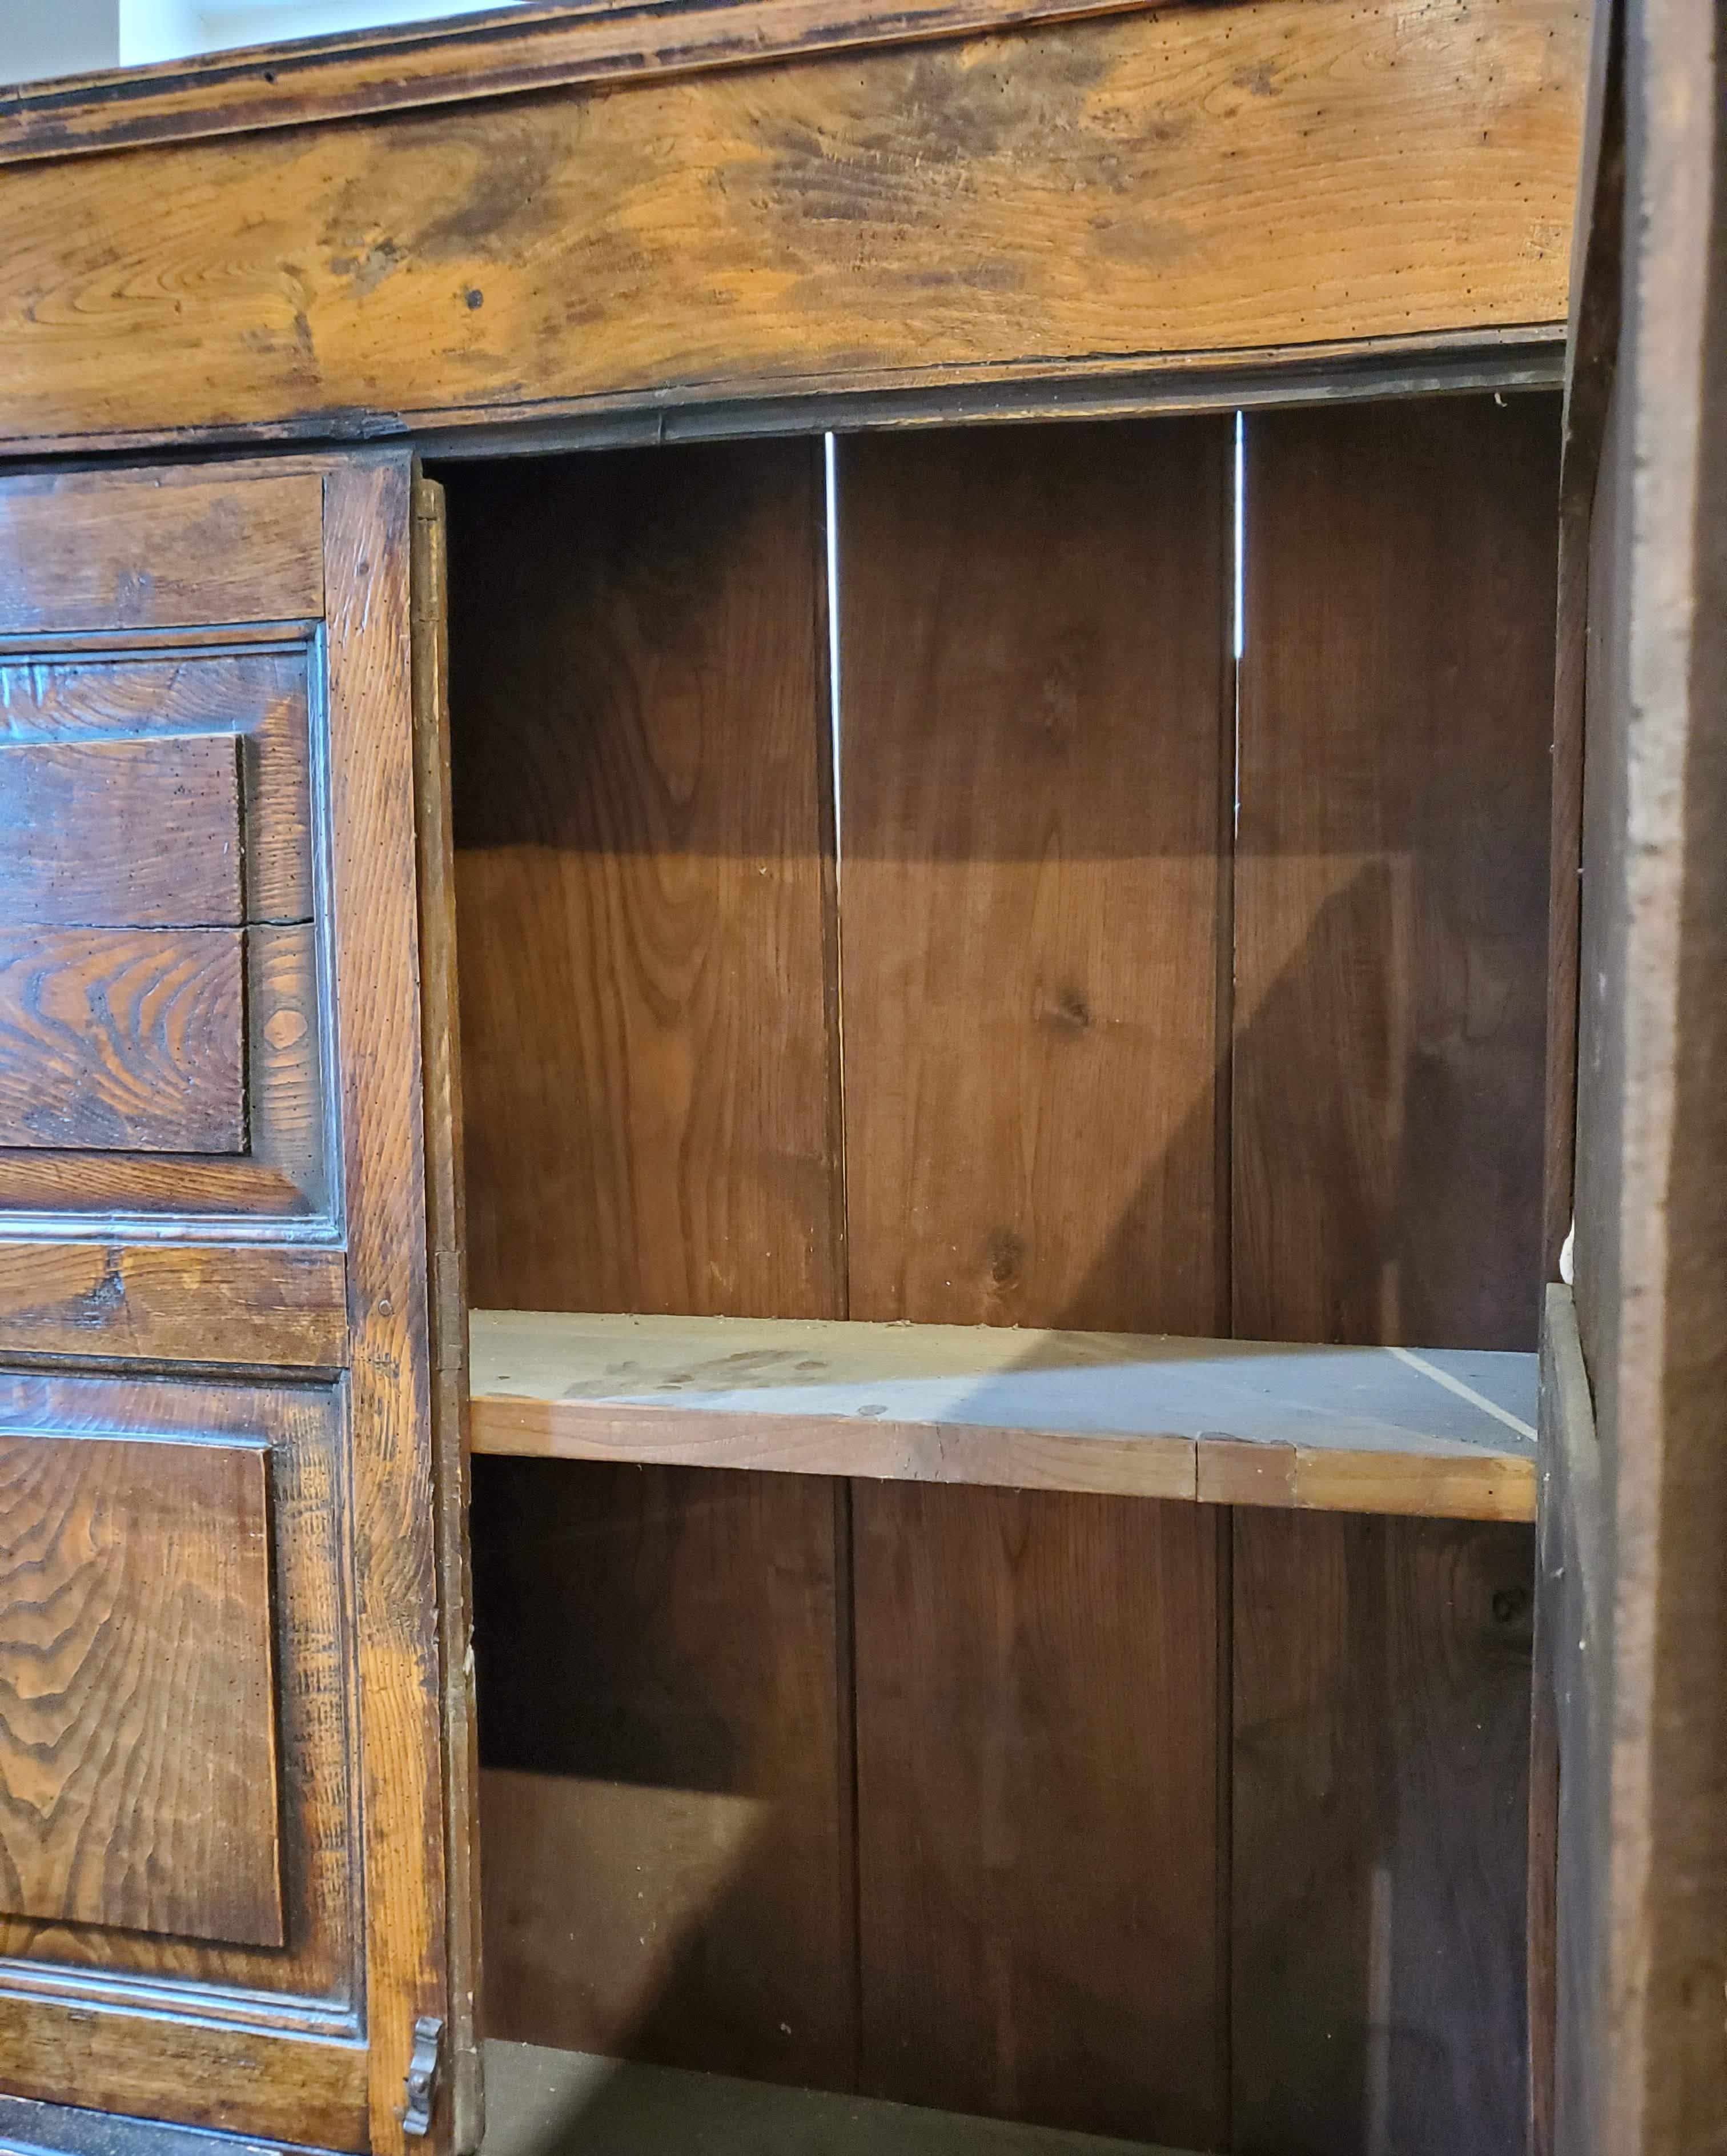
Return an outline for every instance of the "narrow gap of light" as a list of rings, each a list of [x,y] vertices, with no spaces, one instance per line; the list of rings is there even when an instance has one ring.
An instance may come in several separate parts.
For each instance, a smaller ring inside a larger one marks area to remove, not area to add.
[[[1238,839],[1241,803],[1241,665],[1246,642],[1245,594],[1246,531],[1246,439],[1244,411],[1235,413],[1233,485],[1232,645],[1235,661],[1233,726],[1233,832]]]
[[[841,716],[840,643],[836,438],[831,431],[824,435],[825,515],[831,747],[831,776],[836,853],[835,872],[837,890],[841,871],[840,824],[841,821],[840,776]]]

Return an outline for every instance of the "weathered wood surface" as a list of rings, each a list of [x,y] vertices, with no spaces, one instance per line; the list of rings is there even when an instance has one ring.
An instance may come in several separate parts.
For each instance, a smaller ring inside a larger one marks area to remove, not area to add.
[[[488,1453],[700,1464],[909,1480],[1512,1519],[1534,1517],[1535,1358],[1512,1353],[1304,1348],[1252,1342],[947,1326],[578,1316],[474,1311],[471,1321],[474,1445]]]
[[[259,1446],[181,1445],[35,1435],[0,1437],[0,1915],[279,1948],[284,1942],[279,1860],[267,1456]]]
[[[0,481],[0,634],[38,636],[63,632],[127,630],[315,618],[323,613],[321,480],[303,465],[292,470],[232,465],[208,472],[192,466],[126,473],[40,473],[10,475]],[[105,336],[105,370],[116,383],[131,370],[131,358],[120,365],[112,338]],[[163,267],[160,248],[151,250],[158,276]],[[156,204],[158,239],[167,236]]]
[[[1603,1573],[1594,1651],[1580,1662],[1586,1736],[1558,1762],[1582,1824],[1557,1880],[1560,1949],[1554,2145],[1567,2156],[1666,2156],[1727,2148],[1727,2029],[1719,2004],[1727,1974],[1727,1723],[1720,1707],[1727,1593],[1719,1523],[1727,1512],[1727,220],[1722,199],[1727,58],[1714,11],[1657,1],[1623,11],[1626,167],[1621,328],[1594,503],[1586,712],[1575,1307],[1599,1440]]]
[[[10,923],[148,927],[237,925],[242,921],[240,799],[238,747],[233,733],[181,736],[171,741],[131,739],[0,745],[0,917]]]
[[[1545,1037],[1546,855],[1549,834],[1558,413],[1553,399],[1535,397],[1250,417],[1237,867],[1233,1152],[1235,1330],[1250,1337],[1535,1348],[1538,1327]]]
[[[227,929],[23,928],[0,927],[0,1146],[131,1152],[239,1154],[246,1138],[242,933]]]
[[[19,1444],[86,1442],[95,1457],[106,1444],[166,1445],[169,1458],[200,1440],[195,1474],[206,1472],[203,1447],[269,1450],[276,1739],[279,1757],[279,1880],[285,1946],[249,1947],[84,1924],[0,1917],[0,1950],[8,1972],[0,2007],[0,2080],[17,2092],[279,2135],[315,2123],[351,2147],[364,2145],[364,2050],[355,2043],[355,1917],[349,1610],[342,1519],[340,1392],[328,1385],[264,1388],[225,1381],[27,1374],[0,1372],[0,1420]],[[177,2023],[137,2012],[141,1982],[167,2001],[187,2001],[197,2018]],[[243,1312],[228,1309],[223,1341],[228,1353],[245,1337]],[[223,1892],[223,1866],[213,1860],[203,1892]],[[241,1873],[256,1860],[250,1847],[235,1852]],[[126,1860],[122,1836],[113,1855],[116,1875]],[[154,1546],[164,1570],[169,1543]]]
[[[897,2099],[1101,2133],[1151,2132],[1197,2147],[1216,2146],[1227,2112],[1225,2007],[1217,1912],[1221,1877],[1216,1712],[1218,1517],[1185,1505],[1120,1503],[1097,1497],[860,1484],[854,1491],[862,2088]]]
[[[1562,321],[1582,92],[1584,28],[1577,0],[1504,0],[1486,23],[1468,0],[1254,0],[1244,7],[1173,8],[1019,33],[508,101],[0,171],[0,221],[21,239],[0,266],[0,444],[122,442],[567,414],[610,401],[673,400],[1006,377],[1074,357],[1092,367],[1430,336],[1487,340]]]
[[[274,1250],[239,1245],[30,1241],[0,1242],[0,1353],[134,1358],[146,1361],[218,1362],[243,1334],[249,1358],[262,1365],[336,1368],[346,1353],[346,1266],[343,1254],[334,1249]]]
[[[1201,420],[846,439],[838,461],[848,1310],[858,1318],[1212,1333],[1227,1325],[1226,1224],[1217,1204],[1220,940],[1224,933],[1230,676],[1226,654],[1227,423]]]

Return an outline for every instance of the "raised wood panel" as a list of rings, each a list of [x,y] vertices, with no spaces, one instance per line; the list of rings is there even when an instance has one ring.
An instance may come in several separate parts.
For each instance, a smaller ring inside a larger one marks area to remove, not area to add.
[[[231,732],[238,737],[245,816],[244,917],[252,921],[293,921],[310,919],[313,909],[306,667],[303,653],[195,653],[153,658],[129,655],[0,661],[0,743],[89,743],[117,737],[168,760],[182,752],[160,737]],[[10,759],[0,757],[0,775],[11,767]]]
[[[904,2101],[1202,2148],[1219,2145],[1227,2114],[1218,1909],[1217,1518],[1190,1505],[862,1483],[855,1490],[863,2089]]]
[[[101,2050],[139,2004],[138,1986],[191,1985],[202,2024],[265,2033],[353,2039],[361,1993],[356,1926],[350,1594],[341,1389],[326,1383],[259,1387],[221,1382],[0,1372],[0,1425],[14,1445],[82,1446],[94,1464],[115,1444],[177,1461],[199,1440],[189,1472],[201,1477],[227,1447],[268,1460],[272,1635],[267,1647],[274,1671],[281,1945],[248,1946],[153,1932],[0,1917],[0,2082],[9,2088],[49,2095],[33,2076],[60,2040],[33,2048],[19,2001],[83,2003],[93,2076],[100,2056],[132,2056],[138,2076],[133,2108],[210,2103],[212,2089],[160,2082],[144,2040],[153,2023],[134,2025],[131,2049]],[[164,1781],[209,1772],[196,1745],[181,1753],[178,1716],[164,1727],[173,1752]],[[174,1543],[165,1534],[152,1544],[141,1534],[120,1558],[161,1571]],[[176,1683],[186,1688],[201,1681],[196,1650],[170,1635]],[[219,1848],[208,1853],[210,1892],[219,1891],[227,1859]],[[130,1797],[147,1804],[152,1786],[148,1779],[126,1784]],[[324,2052],[325,2069],[340,2082],[346,2068]],[[241,1314],[234,1313],[225,1345],[240,1337]],[[79,1488],[75,1458],[66,1471],[75,1500]],[[206,1306],[218,1322],[225,1306],[213,1296]],[[257,1853],[248,1846],[233,1857],[243,1868]],[[44,1254],[50,1276],[59,1264],[51,1245]]]
[[[152,927],[238,924],[241,920],[239,782],[237,747],[232,734],[184,736],[167,740],[115,740],[0,746],[0,911],[13,921],[53,924]]]
[[[0,1242],[0,1354],[23,1353],[130,1357],[148,1361],[217,1361],[245,1327],[249,1358],[264,1365],[340,1368],[346,1356],[346,1264],[340,1250],[174,1244],[31,1241]]]
[[[176,429],[327,431],[355,413],[467,419],[532,408],[541,418],[601,398],[690,397],[1041,370],[1068,354],[1096,364],[1450,332],[1477,336],[1563,321],[1586,33],[1576,0],[1504,0],[1485,21],[1470,0],[1260,0],[1238,8],[1181,8],[1006,36],[519,100],[8,169],[0,175],[0,219],[18,239],[0,275],[6,441],[169,439]]]
[[[856,2044],[847,1703],[838,1661],[847,1591],[835,1543],[835,1487],[819,1479],[491,1460],[476,1464],[474,1534],[483,1755],[481,1840],[488,2029],[500,2035],[823,2087],[852,2087]]]
[[[1525,2143],[1524,1900],[1533,1547],[1528,1527],[1358,1519],[1242,1509],[1234,1526],[1232,2147],[1243,2156],[1501,2156]]]
[[[1533,396],[1249,416],[1247,435],[1247,574],[1240,721],[1232,1141],[1234,1330],[1250,1337],[1530,1349],[1535,1344],[1540,1245],[1546,887],[1556,548],[1558,413],[1553,399]]]
[[[57,929],[0,927],[0,1147],[236,1155],[244,1149],[246,1133],[242,932],[226,929]]]
[[[828,1030],[826,654],[818,574],[822,491],[818,447],[791,442],[697,449],[451,475],[452,695],[471,1289],[475,1301],[525,1307],[821,1316],[843,1314],[835,1062]]]
[[[0,634],[37,635],[79,630],[105,631],[315,618],[323,613],[322,481],[316,471],[206,474],[186,467],[156,472],[19,475],[0,480]],[[161,199],[148,207],[159,219]]]
[[[1225,649],[1227,423],[1208,420],[848,439],[839,459],[843,992],[849,1312],[854,1317],[1208,1334],[1223,1328],[1225,1224],[1217,1216],[1220,882],[1229,709]]]
[[[13,1917],[269,1946],[284,1944],[266,1456],[262,1448],[36,1435],[0,1437],[0,1912]]]

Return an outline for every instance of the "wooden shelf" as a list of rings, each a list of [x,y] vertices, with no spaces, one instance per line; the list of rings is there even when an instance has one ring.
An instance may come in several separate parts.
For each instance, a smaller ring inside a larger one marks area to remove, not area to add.
[[[480,1453],[630,1460],[1447,1517],[1530,1520],[1535,1512],[1536,1358],[1526,1354],[1304,1346],[992,1328],[810,1322],[474,1312],[470,1322],[473,1448]]]
[[[492,2041],[484,2045],[487,2130],[480,2156],[1175,2156],[1138,2143],[915,2108],[879,2100],[803,2091],[665,2067],[621,2063],[587,2055]]]

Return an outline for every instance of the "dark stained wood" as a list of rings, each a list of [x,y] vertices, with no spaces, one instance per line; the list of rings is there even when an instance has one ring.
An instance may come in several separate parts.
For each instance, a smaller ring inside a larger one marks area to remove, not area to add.
[[[481,1947],[478,1828],[479,1763],[468,1517],[469,1505],[465,1191],[448,711],[448,578],[443,490],[416,473],[413,505],[412,592],[417,859],[418,878],[430,1327],[448,1871],[450,2137],[454,2156],[474,2156],[486,2131],[478,2028]]]
[[[115,740],[0,746],[0,916],[12,922],[118,927],[238,925],[243,918],[238,747],[233,734],[181,736],[171,741]]]
[[[1218,890],[1229,717],[1225,653],[1227,424],[1209,420],[846,440],[839,461],[843,999],[850,1312],[854,1317],[1213,1333],[1227,1317],[1223,1238],[1216,1197]]]
[[[15,1917],[264,1945],[283,1945],[266,1458],[261,1449],[29,1435],[0,1438],[0,1912]]]
[[[233,467],[206,471],[192,467],[128,473],[40,473],[0,478],[0,634],[38,635],[63,631],[131,629],[318,617],[322,612],[321,482],[315,472],[301,465],[293,470]]]
[[[1525,2117],[1524,1894],[1532,1573],[1530,1531],[1517,1527],[1371,1521],[1242,1510],[1234,1534],[1233,2146],[1241,2156],[1499,2155],[1523,2145]]]
[[[0,266],[0,341],[7,353],[0,445],[14,450],[351,428],[591,413],[597,400],[692,400],[1043,374],[1065,357],[1101,367],[1238,353],[1426,336],[1494,337],[1562,321],[1586,34],[1576,0],[1500,0],[1487,33],[1473,0],[1257,0],[1245,7],[1179,7],[987,38],[827,55],[792,66],[648,80],[614,94],[577,90],[0,171],[0,224],[28,237]]]
[[[1557,487],[1557,415],[1551,399],[1525,397],[1251,417],[1248,429],[1246,623],[1242,673],[1233,1083],[1234,1330],[1246,1337],[1524,1348],[1535,1344],[1540,1274],[1547,862]]]
[[[238,1946],[73,1924],[0,1919],[7,1994],[0,2007],[0,2080],[8,2089],[54,2100],[107,2101],[152,2115],[283,2136],[320,2121],[341,2146],[363,2147],[363,2049],[358,2046],[355,1861],[349,1839],[353,1815],[346,1540],[342,1512],[341,1394],[330,1384],[265,1388],[224,1382],[14,1373],[0,1371],[0,1424],[19,1443],[151,1444],[174,1457],[195,1439],[208,1449],[269,1450],[278,1729],[280,1881],[286,1948]],[[196,2020],[179,2023],[138,2012],[141,1981],[168,2006],[189,2005]],[[179,1653],[177,1682],[195,1682],[195,1655]],[[227,1342],[242,1337],[243,1313],[229,1313]],[[208,1890],[221,1891],[219,1861]]]
[[[838,1684],[837,1643],[845,1583],[837,1569],[833,1486],[821,1479],[489,1460],[476,1464],[474,1547],[479,1609],[487,2025],[492,2034],[820,2087],[851,2087],[855,2041],[848,1745]]]
[[[454,747],[471,1295],[481,1306],[787,1316],[843,1314],[834,1057],[828,1027],[826,653],[817,583],[821,490],[818,444],[792,443],[678,450],[450,475]]]
[[[346,1265],[341,1252],[327,1249],[264,1249],[244,1245],[30,1241],[0,1242],[0,1353],[119,1356],[151,1361],[218,1362],[243,1337],[249,1359],[261,1365],[338,1368],[346,1360]]]
[[[245,1142],[242,935],[233,930],[26,929],[0,927],[0,1145],[131,1152],[238,1153]]]
[[[118,736],[139,747],[165,735],[233,733],[238,737],[246,822],[244,855],[245,918],[255,921],[303,921],[313,916],[306,669],[302,653],[288,651],[131,658],[0,660],[0,744],[91,742]],[[155,753],[170,759],[180,752],[163,742]],[[147,845],[154,841],[148,827],[135,835]],[[207,862],[202,872],[208,879],[217,865]]]
[[[1367,1348],[1314,1350],[1253,1343],[978,1327],[474,1312],[472,1320],[474,1446],[487,1453],[740,1467],[907,1480],[1443,1516],[1532,1519],[1535,1509],[1535,1358]]]
[[[1727,1507],[1727,1334],[1720,1322],[1727,1241],[1727,217],[1723,208],[1724,54],[1708,13],[1658,4],[1617,12],[1610,35],[1622,35],[1626,158],[1622,262],[1595,261],[1601,312],[1623,303],[1593,506],[1585,735],[1575,1310],[1581,1360],[1567,1402],[1544,1402],[1545,1465],[1571,1510],[1559,1517],[1588,1560],[1591,1508],[1574,1484],[1579,1464],[1596,1467],[1594,1623],[1578,1630],[1570,1732],[1561,1719],[1555,2148],[1573,2156],[1667,2156],[1721,2148],[1727,2128],[1727,2027],[1719,2005],[1727,1928],[1727,1765],[1719,1683],[1727,1602],[1719,1524]],[[1543,1582],[1563,1622],[1578,1585]],[[1586,1381],[1598,1446],[1579,1442]]]
[[[353,1634],[360,1698],[369,2147],[372,2156],[405,2156],[404,2088],[418,2018],[447,2021],[446,1878],[429,1324],[416,860],[410,569],[411,464],[400,452],[335,461],[325,482],[333,905],[340,923],[335,983],[345,1038],[361,1045],[344,1072],[344,1176],[349,1266],[351,1506],[360,1577]]]
[[[1181,1504],[862,1484],[854,1491],[864,2090],[871,2094],[1098,2132],[1156,2135],[1189,2147],[1219,2145],[1227,2102],[1216,1912],[1223,1866],[1217,1836],[1217,1517]]]

